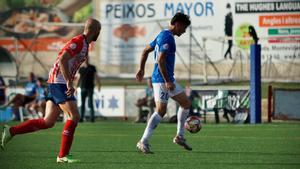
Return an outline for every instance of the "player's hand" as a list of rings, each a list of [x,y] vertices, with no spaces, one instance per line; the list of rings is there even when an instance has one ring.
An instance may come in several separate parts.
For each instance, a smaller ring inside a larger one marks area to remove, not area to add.
[[[175,84],[171,82],[166,82],[165,85],[167,89],[168,90],[173,91],[175,88]]]
[[[144,75],[144,70],[139,70],[136,75],[136,81],[137,79],[140,83],[143,79]]]
[[[72,82],[67,82],[67,92],[66,90],[67,97],[71,97],[75,92],[75,88],[73,86]]]

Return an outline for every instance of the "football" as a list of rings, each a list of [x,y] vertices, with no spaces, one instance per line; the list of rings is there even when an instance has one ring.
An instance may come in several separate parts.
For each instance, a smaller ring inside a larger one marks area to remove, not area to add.
[[[200,131],[202,127],[201,124],[200,118],[196,116],[190,116],[190,117],[186,119],[185,124],[185,129],[189,131],[191,133],[196,133]]]

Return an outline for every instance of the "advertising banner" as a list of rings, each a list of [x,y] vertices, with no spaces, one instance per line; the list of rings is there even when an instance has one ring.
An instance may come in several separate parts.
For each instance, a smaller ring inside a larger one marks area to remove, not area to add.
[[[192,19],[191,31],[189,27],[186,33],[179,38],[176,37],[177,51],[181,56],[183,60],[189,60],[189,45],[192,46],[192,56],[201,58],[204,50],[212,62],[224,59],[226,51],[228,50],[230,37],[233,36],[233,48],[229,52],[233,55],[239,52],[244,61],[248,59],[249,44],[253,43],[248,32],[248,26],[253,25],[260,39],[259,41],[262,45],[262,59],[267,59],[272,57],[274,62],[291,61],[296,62],[300,62],[299,42],[300,34],[300,2],[292,0],[267,0],[263,1],[247,0],[234,0],[228,1],[206,0],[176,0],[170,1],[166,0],[156,1],[146,0],[140,1],[128,0],[124,1],[112,0],[101,1],[100,19],[103,23],[101,38],[101,64],[138,64],[143,48],[153,40],[161,30],[167,28],[170,20],[177,11],[188,14]],[[190,45],[190,35],[194,37]]]
[[[99,92],[95,87],[94,92],[94,104],[95,116],[116,117],[123,117],[125,114],[125,89],[123,88],[117,87],[119,88],[102,88]],[[81,105],[80,89],[81,88],[77,89],[77,102],[79,108]],[[88,103],[87,99],[86,101],[86,108],[87,112],[89,112]]]

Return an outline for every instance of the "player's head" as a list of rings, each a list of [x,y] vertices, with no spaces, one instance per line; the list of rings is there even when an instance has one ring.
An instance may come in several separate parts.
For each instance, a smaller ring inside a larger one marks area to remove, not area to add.
[[[191,24],[190,17],[187,15],[179,12],[175,14],[171,20],[171,26],[173,26],[173,31],[174,35],[180,36],[181,35],[184,33],[185,33],[187,27]]]
[[[84,32],[86,36],[90,37],[92,41],[96,41],[99,35],[101,29],[101,25],[99,21],[95,19],[91,18],[89,18],[85,23],[85,25]]]

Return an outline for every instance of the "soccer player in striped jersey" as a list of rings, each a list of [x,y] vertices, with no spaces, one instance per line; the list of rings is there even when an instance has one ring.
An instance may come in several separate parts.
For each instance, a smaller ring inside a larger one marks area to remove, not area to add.
[[[174,78],[175,54],[176,50],[176,46],[174,36],[180,36],[185,33],[186,29],[191,23],[189,16],[182,13],[176,13],[171,20],[169,28],[161,31],[157,37],[143,50],[140,64],[140,68],[136,74],[136,78],[138,81],[142,81],[144,74],[144,70],[147,59],[150,52],[154,51],[155,62],[152,78],[154,97],[156,105],[156,112],[154,112],[148,122],[147,126],[141,139],[137,144],[137,148],[142,152],[146,154],[151,153],[149,144],[149,140],[152,135],[153,131],[160,122],[163,117],[166,113],[169,96],[180,105],[177,115],[178,120],[177,129],[177,133],[173,140],[174,143],[180,145],[185,149],[189,151],[193,149],[186,143],[184,136],[184,123],[188,114],[191,103],[187,97],[183,89],[176,82]]]
[[[68,41],[66,45],[61,49],[49,74],[48,82],[48,91],[45,114],[44,118],[29,120],[16,126],[11,126],[5,125],[2,133],[1,146],[3,150],[9,140],[15,136],[21,134],[29,133],[48,128],[52,128],[60,114],[61,109],[68,117],[63,129],[60,151],[57,157],[57,163],[66,163],[79,162],[79,160],[73,159],[69,153],[71,147],[76,126],[80,118],[75,97],[74,96],[75,89],[73,86],[73,82],[76,72],[82,63],[86,60],[88,56],[89,44],[92,42],[97,40],[101,29],[101,25],[99,21],[90,17],[85,23],[84,32]]]

